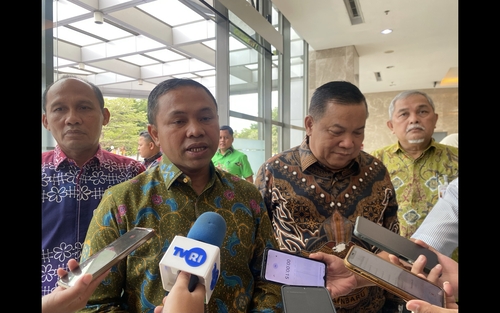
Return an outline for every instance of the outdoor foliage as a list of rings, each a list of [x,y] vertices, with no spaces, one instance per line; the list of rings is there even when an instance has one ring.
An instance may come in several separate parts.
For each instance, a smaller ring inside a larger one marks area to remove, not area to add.
[[[147,130],[146,99],[114,98],[105,98],[105,106],[110,112],[110,122],[103,128],[101,136],[101,147],[111,152],[113,146],[115,150],[121,148],[125,149],[125,155],[130,156],[137,156],[138,136],[142,130]]]
[[[122,154],[121,149],[125,149],[124,155],[133,157],[137,157],[138,136],[142,130],[147,130],[147,99],[117,98],[105,98],[105,105],[111,113],[110,121],[107,126],[103,126],[101,137],[101,147],[107,150]],[[257,140],[259,137],[258,123],[252,123],[249,128],[244,128],[239,131],[235,131],[234,135],[236,138]],[[277,141],[278,133],[277,128],[273,126],[272,131],[272,144],[273,154],[278,152],[278,145]],[[273,119],[277,119],[278,112],[277,108],[273,108],[272,115]]]

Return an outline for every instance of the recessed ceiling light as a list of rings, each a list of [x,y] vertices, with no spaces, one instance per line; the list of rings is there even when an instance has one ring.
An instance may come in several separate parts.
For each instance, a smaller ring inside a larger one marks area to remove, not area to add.
[[[383,52],[387,54],[392,53],[395,51],[393,50],[386,50],[388,51]]]
[[[390,69],[394,67],[395,66],[388,66],[385,68]]]
[[[392,33],[392,29],[386,29],[380,32],[383,34],[388,34]]]

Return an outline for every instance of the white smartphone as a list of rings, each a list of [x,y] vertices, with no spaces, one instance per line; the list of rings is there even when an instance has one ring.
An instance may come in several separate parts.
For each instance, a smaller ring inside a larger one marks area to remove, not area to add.
[[[119,237],[114,241],[93,255],[83,262],[78,265],[80,266],[59,278],[58,285],[67,288],[73,286],[78,279],[83,275],[87,273],[91,273],[94,279],[119,262],[154,235],[154,230],[150,228],[136,227]]]
[[[415,274],[382,258],[377,255],[358,246],[352,246],[344,260],[344,263],[347,268],[355,273],[364,277],[379,286],[407,301],[414,299],[423,300],[439,307],[445,307],[445,293],[442,288]]]
[[[336,313],[334,305],[328,290],[323,286],[298,286],[282,285],[281,291],[284,309],[284,313],[303,313],[307,312],[320,313]]]
[[[261,271],[261,276],[264,280],[276,283],[289,285],[312,286],[326,286],[326,265],[324,262],[316,260],[300,255],[298,255],[276,249],[266,248],[264,254]]]
[[[353,232],[355,236],[378,248],[395,255],[399,258],[411,264],[422,254],[425,255],[427,261],[423,272],[429,273],[430,270],[438,264],[438,256],[432,251],[419,245],[408,239],[361,216],[358,215]]]

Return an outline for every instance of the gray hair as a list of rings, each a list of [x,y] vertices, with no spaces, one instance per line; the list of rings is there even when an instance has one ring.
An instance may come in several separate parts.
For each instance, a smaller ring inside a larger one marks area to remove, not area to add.
[[[430,96],[423,92],[416,90],[407,90],[409,91],[404,91],[398,94],[391,102],[389,108],[389,120],[392,120],[393,112],[394,114],[395,104],[398,100],[405,99],[411,96],[416,95],[420,95],[425,97],[431,106],[433,111],[435,112],[435,106],[433,101],[430,97]]]

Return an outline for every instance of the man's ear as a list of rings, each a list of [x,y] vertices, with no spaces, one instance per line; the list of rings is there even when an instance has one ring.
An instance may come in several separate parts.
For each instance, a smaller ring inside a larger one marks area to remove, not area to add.
[[[103,123],[102,125],[104,126],[108,124],[110,119],[110,113],[108,109],[106,108],[104,108],[103,111]]]
[[[392,132],[394,135],[393,125],[391,120],[390,120],[386,122],[386,124],[388,127]]]
[[[313,117],[311,115],[307,115],[305,118],[304,123],[306,130],[306,134],[309,136],[311,134],[313,125],[314,123]]]
[[[148,124],[148,131],[153,140],[156,145],[160,147],[160,143],[158,135],[158,131],[156,127],[157,126],[151,125],[153,124]]]
[[[47,118],[47,117],[45,113],[43,113],[42,116],[42,123],[45,129],[46,128],[49,132],[50,130],[48,123]]]
[[[149,149],[152,150],[154,149],[155,145],[154,141],[152,141],[148,143]]]

